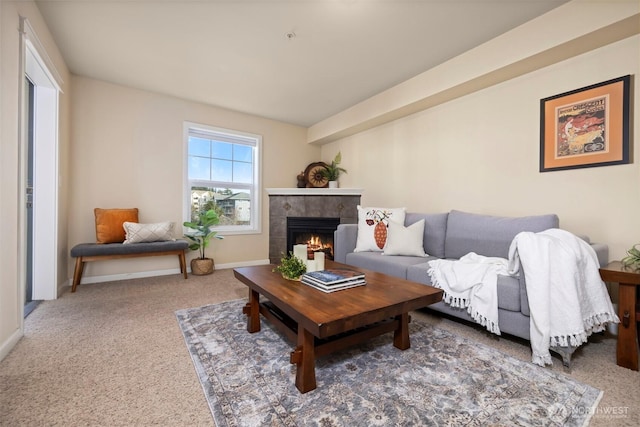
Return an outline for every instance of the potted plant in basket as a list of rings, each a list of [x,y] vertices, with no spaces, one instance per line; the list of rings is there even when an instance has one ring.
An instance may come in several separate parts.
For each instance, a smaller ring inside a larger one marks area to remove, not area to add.
[[[345,169],[339,166],[341,162],[341,152],[338,152],[335,157],[331,164],[327,165],[324,170],[321,171],[322,175],[329,180],[329,188],[338,188],[338,180],[341,173],[348,173]]]
[[[223,236],[218,235],[216,231],[211,230],[211,227],[217,225],[220,221],[218,214],[213,209],[205,211],[200,211],[198,218],[198,222],[193,222],[187,221],[183,223],[184,226],[194,231],[183,235],[190,241],[189,249],[199,251],[199,256],[191,260],[191,268],[192,274],[199,275],[203,275],[212,274],[214,270],[214,259],[205,257],[205,250],[210,244],[211,238],[223,239]]]

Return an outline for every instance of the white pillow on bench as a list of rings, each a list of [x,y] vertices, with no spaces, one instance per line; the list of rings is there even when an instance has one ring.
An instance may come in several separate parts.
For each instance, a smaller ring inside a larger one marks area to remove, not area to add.
[[[174,222],[166,222],[146,224],[130,222],[124,222],[123,225],[126,237],[123,244],[163,241],[170,241],[175,240],[173,237]]]

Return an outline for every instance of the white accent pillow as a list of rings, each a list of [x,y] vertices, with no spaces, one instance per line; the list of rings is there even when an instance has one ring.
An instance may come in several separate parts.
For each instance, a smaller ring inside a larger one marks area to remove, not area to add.
[[[424,230],[425,224],[425,220],[423,219],[407,227],[392,221],[389,223],[387,239],[383,254],[386,255],[394,255],[411,256],[424,257],[429,256],[424,252],[423,243]]]
[[[146,224],[130,222],[124,222],[123,227],[125,231],[125,237],[124,244],[175,240],[173,237],[174,222],[166,222]]]
[[[362,207],[358,204],[358,229],[356,246],[353,252],[361,252],[374,251],[381,252],[385,245],[387,237],[387,228],[390,222],[394,222],[403,225],[405,218],[405,208],[394,208]]]

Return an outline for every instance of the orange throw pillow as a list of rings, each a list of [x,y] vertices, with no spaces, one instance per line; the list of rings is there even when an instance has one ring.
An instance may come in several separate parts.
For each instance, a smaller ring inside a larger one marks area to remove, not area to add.
[[[125,231],[123,225],[124,222],[138,222],[138,208],[126,209],[106,209],[94,208],[96,231],[96,239],[97,243],[122,243],[125,239]]]

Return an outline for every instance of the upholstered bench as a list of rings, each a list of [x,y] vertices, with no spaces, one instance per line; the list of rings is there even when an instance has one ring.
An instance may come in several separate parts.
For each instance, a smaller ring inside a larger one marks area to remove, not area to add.
[[[74,246],[71,250],[71,256],[76,258],[76,262],[71,293],[75,292],[77,287],[80,283],[84,267],[85,262],[108,260],[112,259],[170,255],[178,255],[181,272],[186,280],[188,277],[185,258],[185,251],[188,247],[188,242],[184,240],[173,240],[171,241],[163,241],[139,243],[108,243],[104,244],[92,243],[84,243]]]

